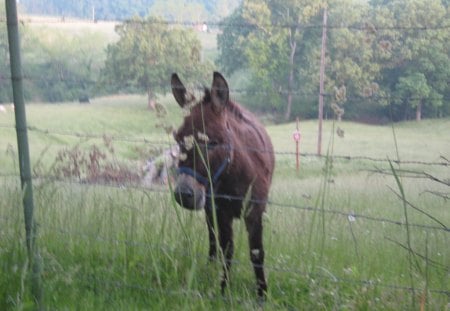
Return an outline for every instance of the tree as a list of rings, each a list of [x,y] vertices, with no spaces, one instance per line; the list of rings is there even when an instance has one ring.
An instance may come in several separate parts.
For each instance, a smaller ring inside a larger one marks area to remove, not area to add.
[[[244,53],[245,45],[248,35],[254,30],[254,26],[246,25],[246,21],[243,15],[243,6],[241,5],[230,15],[223,19],[221,29],[222,27],[222,32],[217,35],[217,45],[219,52],[219,56],[216,62],[217,62],[224,72],[229,75],[244,67],[248,67],[248,61]]]
[[[108,39],[97,33],[86,32],[68,35],[65,31],[43,26],[36,27],[23,23],[19,23],[22,52],[22,61],[24,77],[24,93],[26,100],[33,100],[55,102],[78,100],[81,96],[91,96],[94,92],[95,81],[98,76],[100,64],[104,61],[103,43]],[[8,43],[6,29],[6,23],[0,23],[0,102],[10,102],[12,98],[12,92],[10,75]],[[5,15],[5,7],[0,5],[0,17]]]
[[[411,107],[416,108],[416,120],[419,121],[421,120],[422,105],[424,101],[430,94],[431,90],[427,83],[425,75],[421,73],[416,72],[405,76],[400,77],[395,89],[397,97],[393,98],[395,102],[404,103]]]
[[[188,79],[206,80],[205,74],[210,74],[211,64],[201,62],[201,44],[192,30],[187,30],[171,27],[165,22],[160,19],[150,17],[146,19],[136,17],[117,26],[116,31],[119,36],[119,41],[107,47],[107,56],[102,73],[102,83],[106,85],[113,91],[142,91],[147,93],[149,107],[154,106],[154,99],[157,92],[165,93],[171,88],[167,87],[171,72],[176,72]]]
[[[328,0],[323,2],[310,0],[292,1],[273,0],[269,1],[244,0],[241,6],[223,23],[222,34],[218,36],[219,57],[218,62],[225,71],[230,73],[246,69],[251,75],[248,102],[257,103],[259,109],[274,112],[283,108],[286,120],[300,109],[303,117],[311,117],[316,105],[316,97],[307,96],[318,93],[318,82],[321,22],[321,7],[327,5],[329,20],[326,66],[326,93],[331,94],[331,106],[342,115],[343,110],[340,106],[345,105],[346,116],[358,120],[361,114],[380,120],[384,117],[398,119],[411,117],[410,111],[416,110],[416,116],[441,116],[450,114],[450,42],[448,1],[432,0],[428,2],[421,0],[373,0],[364,2],[357,0]],[[424,82],[429,91],[422,93],[427,88],[410,89],[408,81]],[[421,98],[420,104],[414,101],[396,99],[401,96],[411,97],[410,92]]]
[[[301,88],[299,81],[300,75],[297,61],[300,56],[298,50],[310,48],[302,43],[303,36],[312,32],[308,29],[302,29],[302,25],[307,24],[317,15],[322,5],[321,1],[311,1],[307,0],[299,1],[265,1],[247,0],[224,22],[223,33],[218,38],[218,44],[220,55],[219,61],[225,71],[232,72],[245,66],[251,70],[252,78],[250,89],[252,102],[261,102],[265,106],[264,110],[279,110],[283,106],[285,120],[291,118],[291,108],[295,91]]]
[[[300,30],[301,24],[310,21],[313,17],[317,15],[320,10],[324,5],[320,0],[315,2],[291,0],[292,1],[274,1],[272,11],[274,12],[278,12],[278,20],[287,22],[289,26],[284,30],[284,36],[287,36],[289,54],[288,61],[288,66],[287,97],[287,102],[285,114],[285,120],[289,120],[291,116],[292,105],[294,84],[295,83],[296,63],[297,47],[300,41],[304,39],[304,33]]]
[[[99,76],[100,66],[103,65],[104,57],[103,47],[106,46],[107,38],[99,33],[86,32],[68,35],[65,31],[48,27],[29,27],[25,25],[22,32],[23,70],[26,77],[25,82],[25,95],[27,99],[55,102],[78,100],[83,97],[89,97],[95,94],[95,82]]]
[[[378,5],[374,7],[374,14],[377,24],[386,25],[386,29],[377,34],[379,40],[379,54],[384,56],[380,63],[382,67],[382,74],[380,80],[380,84],[385,93],[394,95],[391,101],[391,110],[395,119],[410,119],[414,110],[416,120],[420,120],[425,112],[427,116],[439,116],[449,111],[450,86],[448,82],[450,78],[450,34],[448,30],[449,22],[449,10],[438,0],[423,1],[396,0],[389,2],[385,5]]]
[[[379,78],[380,67],[374,54],[373,46],[376,39],[370,26],[370,7],[365,3],[355,0],[328,0],[329,12],[329,23],[332,27],[328,30],[328,36],[326,87],[326,93],[333,95],[327,99],[331,100],[331,107],[339,120],[344,110],[342,106],[345,105],[346,111],[350,111],[350,117],[357,118],[361,111],[373,110],[371,106],[374,102],[366,100],[362,101],[361,98],[368,94],[373,95],[377,87],[375,81]],[[347,9],[352,6],[352,10]],[[341,25],[343,27],[334,27]]]

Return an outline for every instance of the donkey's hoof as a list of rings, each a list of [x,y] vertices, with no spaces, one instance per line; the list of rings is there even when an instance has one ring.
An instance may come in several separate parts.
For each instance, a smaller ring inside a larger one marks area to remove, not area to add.
[[[258,301],[265,301],[267,297],[267,285],[265,284],[261,284],[263,285],[258,286],[257,293],[258,297]]]
[[[215,254],[209,254],[208,257],[208,262],[211,263],[216,261],[217,259],[217,255]]]
[[[228,286],[228,281],[226,279],[222,279],[220,284],[221,286],[221,291],[222,295],[225,295],[225,292]]]

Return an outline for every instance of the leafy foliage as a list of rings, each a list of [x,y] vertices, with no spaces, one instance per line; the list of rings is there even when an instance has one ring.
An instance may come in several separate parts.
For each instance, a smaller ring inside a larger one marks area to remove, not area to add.
[[[217,40],[220,56],[217,60],[217,62],[222,68],[226,74],[230,75],[239,69],[247,65],[248,61],[244,53],[245,43],[247,36],[253,31],[253,27],[238,27],[246,22],[243,16],[243,7],[241,6],[232,13],[232,14],[223,20],[222,33],[218,34]]]
[[[309,47],[300,44],[305,33],[295,26],[300,21],[308,22],[313,18],[321,6],[321,2],[301,1],[256,1],[250,0],[244,2],[224,23],[223,33],[218,38],[218,44],[221,54],[219,63],[226,71],[230,73],[244,66],[249,68],[253,77],[250,83],[250,94],[249,102],[264,103],[262,110],[281,113],[283,109],[283,101],[291,92],[294,84],[298,85],[300,67],[294,65],[295,61],[300,57],[298,51]],[[279,27],[288,24],[292,24],[292,27]],[[290,118],[290,113],[286,113],[286,117]]]
[[[201,62],[201,44],[192,30],[185,30],[177,28],[170,28],[168,24],[160,19],[150,17],[146,19],[135,18],[117,26],[116,30],[120,38],[118,42],[108,46],[105,66],[102,72],[102,79],[104,84],[116,91],[145,91],[151,101],[157,93],[164,93],[168,91],[167,82],[172,72],[177,72],[181,75],[194,79],[201,80],[202,75],[209,70],[210,64]]]
[[[412,1],[398,0],[389,2],[386,6],[375,6],[374,13],[379,18],[383,18],[382,22],[393,28],[384,34],[382,48],[386,55],[382,63],[382,70],[380,78],[380,84],[385,92],[393,94],[393,101],[394,119],[410,119],[415,109],[416,120],[420,120],[423,111],[426,116],[436,117],[449,112],[450,87],[448,83],[450,76],[450,34],[448,30],[450,13],[439,0],[427,1]],[[418,29],[422,28],[429,28],[429,30]]]
[[[52,102],[71,101],[92,96],[95,92],[99,92],[95,88],[96,80],[104,60],[101,42],[107,42],[101,34],[87,32],[69,36],[62,30],[50,29],[46,27],[32,29],[25,26],[23,30],[22,42],[23,52],[23,69],[26,79],[26,99],[40,100]]]
[[[21,5],[29,12],[90,17],[93,4],[96,8],[97,18],[124,19],[132,14],[144,16],[150,13],[163,16],[164,20],[189,21],[196,23],[215,20],[224,15],[217,41],[218,55],[216,64],[239,85],[238,89],[248,91],[242,101],[255,109],[289,119],[295,117],[310,118],[317,116],[317,105],[323,8],[327,7],[328,18],[325,85],[326,99],[325,113],[330,116],[336,111],[345,118],[378,122],[387,118],[397,120],[450,115],[450,13],[447,1],[401,0],[390,1],[378,0],[363,2],[357,0],[297,1],[260,1],[252,0],[180,1],[141,0],[131,1],[44,1],[21,0]],[[147,92],[151,101],[157,93],[164,93],[167,89],[167,77],[175,70],[188,79],[205,82],[202,72],[211,71],[212,65],[204,63],[199,41],[191,30],[184,31],[160,19],[138,17],[117,27],[119,42],[110,44],[104,52],[105,40],[91,33],[68,37],[64,32],[23,26],[24,73],[37,79],[26,80],[26,98],[55,102],[114,92]],[[5,24],[0,26],[0,103],[11,100]],[[236,10],[227,15],[237,5]]]
[[[362,116],[382,118],[381,114],[396,119],[410,119],[414,110],[417,120],[423,114],[428,117],[449,115],[450,90],[448,82],[450,78],[450,54],[449,11],[443,2],[436,0],[428,2],[419,0],[373,1],[368,3],[352,0],[339,1],[331,0],[320,2],[308,0],[300,1],[263,1],[247,0],[224,22],[223,33],[217,38],[220,53],[219,64],[228,74],[246,68],[251,72],[249,102],[260,109],[284,113],[287,119],[300,114],[303,118],[314,116],[317,96],[322,15],[322,8],[327,7],[328,19],[326,65],[327,112],[332,112],[332,107],[339,107],[340,117],[345,110],[345,117],[356,119]]]

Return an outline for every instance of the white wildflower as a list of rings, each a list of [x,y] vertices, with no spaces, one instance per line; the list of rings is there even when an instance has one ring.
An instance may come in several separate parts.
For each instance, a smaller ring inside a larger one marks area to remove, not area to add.
[[[179,160],[181,161],[185,161],[187,158],[187,154],[185,153],[180,153],[179,156]]]
[[[193,148],[194,144],[194,136],[192,135],[188,135],[190,136],[185,136],[184,139],[184,145],[185,149],[189,151],[190,150]]]
[[[204,141],[206,144],[209,140],[209,138],[207,134],[205,133],[203,133],[199,131],[197,134],[198,139]]]

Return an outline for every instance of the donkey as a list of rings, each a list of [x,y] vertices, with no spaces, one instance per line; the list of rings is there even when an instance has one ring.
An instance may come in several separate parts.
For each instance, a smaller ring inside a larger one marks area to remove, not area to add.
[[[262,217],[267,201],[274,168],[274,155],[272,143],[262,124],[251,113],[229,98],[229,89],[226,79],[218,72],[214,72],[211,89],[205,88],[203,97],[199,102],[188,92],[176,73],[172,74],[171,81],[172,92],[176,101],[187,113],[181,126],[174,133],[174,137],[180,148],[179,162],[174,190],[175,201],[183,207],[190,210],[205,210],[209,239],[209,259],[216,259],[218,251],[216,241],[218,241],[224,258],[224,270],[221,282],[222,294],[227,286],[234,249],[232,223],[234,218],[244,217],[249,240],[250,256],[256,277],[258,296],[263,298],[268,290],[264,272],[264,255],[262,232],[263,228]]]

